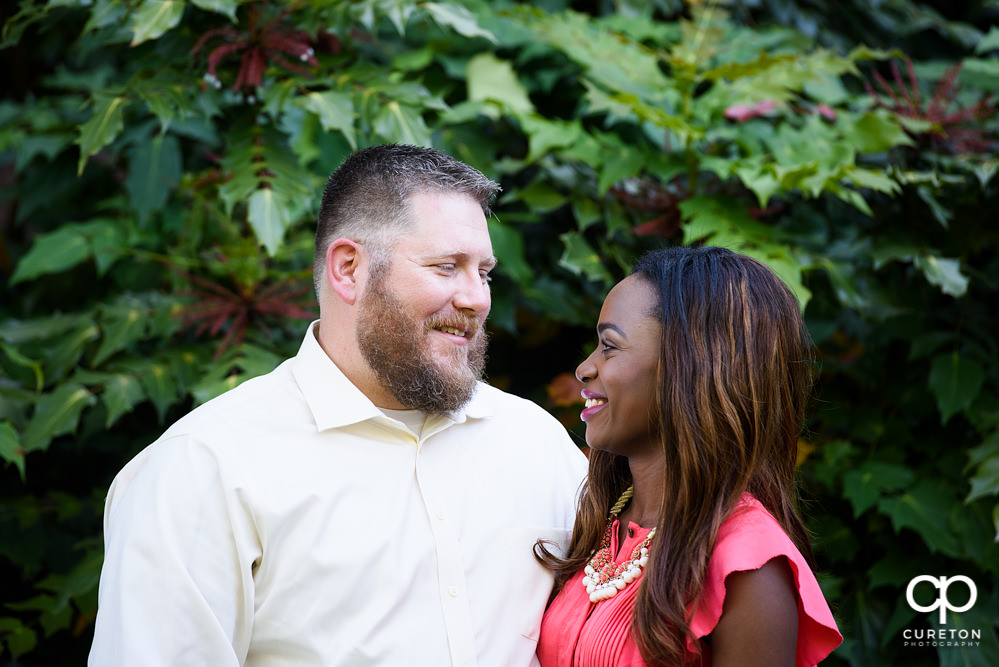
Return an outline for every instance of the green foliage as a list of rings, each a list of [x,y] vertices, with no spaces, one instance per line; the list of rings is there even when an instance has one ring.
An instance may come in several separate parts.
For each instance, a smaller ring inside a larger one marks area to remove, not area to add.
[[[492,316],[491,381],[546,404],[578,435],[574,398],[556,398],[559,378],[584,357],[603,295],[644,249],[667,243],[712,243],[743,251],[770,265],[797,293],[821,358],[819,397],[802,444],[801,474],[824,587],[847,639],[830,664],[998,664],[999,536],[999,316],[991,306],[999,288],[996,94],[999,90],[999,38],[987,17],[945,17],[921,3],[673,2],[569,3],[356,1],[252,2],[241,0],[45,2],[24,0],[2,28],[5,63],[14,81],[0,103],[0,575],[5,583],[0,620],[0,665],[83,662],[95,614],[103,496],[115,471],[182,413],[293,355],[314,305],[300,303],[310,284],[312,222],[326,176],[354,149],[387,141],[432,145],[480,168],[504,186],[489,227],[498,259]],[[981,647],[905,648],[903,629],[935,627],[905,603],[905,586],[917,574],[965,574],[977,583],[980,602],[958,622],[983,631]],[[914,60],[911,77],[891,74],[907,53]]]

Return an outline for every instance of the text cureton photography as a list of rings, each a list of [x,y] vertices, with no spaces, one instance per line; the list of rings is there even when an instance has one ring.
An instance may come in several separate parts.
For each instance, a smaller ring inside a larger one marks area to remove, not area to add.
[[[906,589],[906,601],[913,610],[923,613],[938,612],[938,619],[941,626],[946,625],[948,621],[948,613],[957,614],[970,610],[977,600],[978,594],[977,587],[971,578],[961,575],[951,577],[941,576],[921,575],[911,579]],[[981,629],[977,628],[905,628],[902,633],[904,647],[978,647],[981,642]],[[967,590],[967,599],[957,603],[952,602],[949,595],[950,586],[956,583]],[[922,604],[927,595],[936,595],[926,604]]]

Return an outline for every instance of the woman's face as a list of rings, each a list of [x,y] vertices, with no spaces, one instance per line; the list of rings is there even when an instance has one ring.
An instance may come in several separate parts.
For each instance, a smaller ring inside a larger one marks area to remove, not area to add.
[[[615,286],[604,300],[597,326],[599,344],[590,356],[577,368],[576,375],[584,384],[582,394],[587,402],[580,418],[586,423],[586,441],[590,447],[626,456],[647,454],[658,450],[655,405],[661,326],[652,315],[656,297],[653,288],[644,278],[632,275]]]

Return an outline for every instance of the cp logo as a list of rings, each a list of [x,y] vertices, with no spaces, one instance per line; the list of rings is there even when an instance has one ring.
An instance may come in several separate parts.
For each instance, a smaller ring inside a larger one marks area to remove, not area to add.
[[[946,624],[946,615],[948,610],[957,613],[964,612],[972,608],[977,598],[977,589],[973,581],[968,577],[961,575],[949,578],[944,576],[938,578],[928,575],[921,575],[914,578],[909,582],[906,592],[906,599],[910,607],[918,612],[929,613],[939,608],[939,618],[941,625]],[[936,601],[928,606],[921,606],[915,602],[913,594],[915,587],[922,582],[928,582],[938,589],[939,593]],[[968,587],[970,594],[966,604],[959,607],[952,606],[949,602],[947,590],[954,581],[960,581]]]

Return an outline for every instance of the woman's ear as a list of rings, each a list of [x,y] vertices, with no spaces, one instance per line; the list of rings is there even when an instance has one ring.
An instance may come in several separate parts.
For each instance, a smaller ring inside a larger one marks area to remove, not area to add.
[[[325,279],[331,288],[345,304],[353,305],[357,298],[357,273],[361,264],[362,247],[356,242],[346,238],[338,238],[330,244],[326,251],[325,262]]]

